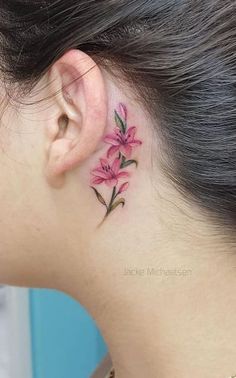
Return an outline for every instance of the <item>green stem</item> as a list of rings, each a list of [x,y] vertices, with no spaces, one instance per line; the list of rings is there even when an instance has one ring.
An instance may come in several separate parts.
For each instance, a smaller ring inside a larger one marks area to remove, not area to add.
[[[121,154],[121,163],[120,167],[121,169],[124,168],[124,164],[126,161],[126,157],[125,156]]]
[[[120,193],[118,192],[117,192],[114,197],[113,199],[113,203],[114,201]]]
[[[118,193],[116,193],[116,187],[113,187],[112,195],[110,200],[109,205],[106,206],[107,210],[105,215],[102,221],[99,225],[98,227],[100,227],[104,222],[110,213],[111,212],[111,208],[113,204],[114,200],[117,196]]]
[[[111,199],[108,206],[107,207],[107,213],[109,214],[110,211],[113,204],[113,202],[116,196],[116,187],[113,187],[113,189]]]

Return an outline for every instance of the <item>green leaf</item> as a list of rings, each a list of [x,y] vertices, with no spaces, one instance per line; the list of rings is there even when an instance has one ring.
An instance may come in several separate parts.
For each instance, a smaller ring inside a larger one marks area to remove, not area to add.
[[[94,191],[99,202],[105,206],[106,206],[107,209],[107,205],[104,199],[100,193],[95,189],[97,188],[95,188],[91,186],[91,187]]]
[[[121,198],[113,204],[110,209],[110,213],[111,212],[116,209],[119,205],[122,205],[123,208],[125,204],[125,199],[123,198]]]
[[[124,161],[122,160],[121,164],[121,168],[123,168],[127,167],[132,164],[135,164],[137,168],[138,165],[138,162],[135,160],[130,160]]]
[[[121,160],[122,164],[126,161],[126,157],[124,156],[120,153],[122,158],[122,162]]]
[[[115,111],[115,120],[117,127],[121,130],[124,135],[126,131],[126,125],[121,118],[116,110]]]

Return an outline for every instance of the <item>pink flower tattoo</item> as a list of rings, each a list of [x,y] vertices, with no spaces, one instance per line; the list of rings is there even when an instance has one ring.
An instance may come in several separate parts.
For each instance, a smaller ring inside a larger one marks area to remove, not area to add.
[[[91,186],[99,202],[106,208],[106,212],[103,221],[107,218],[109,214],[113,211],[121,204],[123,208],[125,204],[125,199],[118,196],[129,188],[129,182],[126,180],[130,177],[130,173],[123,169],[133,164],[138,165],[138,160],[130,159],[134,148],[140,146],[143,142],[136,138],[137,127],[133,126],[128,128],[127,125],[128,113],[127,108],[124,104],[120,103],[117,110],[114,111],[115,123],[116,125],[112,133],[105,135],[104,142],[111,145],[106,154],[106,157],[101,158],[99,163],[91,172]],[[94,187],[101,184],[105,184],[107,187],[112,188],[112,192],[110,200],[107,203],[101,193]],[[121,180],[125,180],[126,182],[120,183]]]
[[[120,159],[116,158],[111,165],[108,161],[108,160],[104,159],[100,159],[100,165],[95,168],[91,173],[91,174],[95,176],[92,178],[92,184],[96,184],[97,185],[103,183],[110,187],[113,187],[117,185],[120,178],[125,178],[129,177],[129,173],[125,171],[120,171]]]
[[[139,140],[135,139],[134,140],[137,129],[133,126],[128,129],[125,133],[122,133],[121,129],[117,128],[115,129],[113,134],[109,134],[104,138],[105,143],[111,144],[112,145],[109,149],[107,153],[108,158],[119,152],[124,156],[128,158],[130,158],[130,157],[132,153],[132,148],[142,144],[143,143]]]

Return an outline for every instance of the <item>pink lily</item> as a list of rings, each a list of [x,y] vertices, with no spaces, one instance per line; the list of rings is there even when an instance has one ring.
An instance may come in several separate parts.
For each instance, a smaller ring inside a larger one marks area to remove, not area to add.
[[[132,153],[132,148],[142,144],[141,140],[135,139],[135,135],[137,130],[135,126],[132,126],[134,127],[130,127],[124,134],[117,126],[115,129],[113,133],[108,135],[104,138],[104,142],[112,145],[109,149],[107,153],[108,158],[114,155],[118,151],[123,155],[129,159]]]
[[[118,195],[127,190],[129,186],[129,184],[130,183],[126,182],[122,184],[119,189],[117,193],[117,195]]]
[[[119,158],[116,158],[111,165],[108,161],[108,160],[104,159],[100,159],[100,165],[93,169],[91,173],[94,177],[92,179],[92,184],[99,185],[97,184],[105,183],[107,186],[112,187],[116,186],[118,183],[118,179],[122,178],[126,178],[129,177],[129,173],[125,171],[120,171],[120,165],[121,163]]]
[[[128,114],[127,109],[127,107],[122,103],[120,103],[119,106],[118,114],[119,112],[123,118],[126,123],[127,121],[127,112]]]

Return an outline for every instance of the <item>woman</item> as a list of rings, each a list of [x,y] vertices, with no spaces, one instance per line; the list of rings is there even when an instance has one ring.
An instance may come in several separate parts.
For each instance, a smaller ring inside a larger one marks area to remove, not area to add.
[[[232,0],[65,0],[7,0],[1,3],[0,21],[1,103],[1,222],[0,282],[12,285],[53,288],[66,292],[80,302],[96,320],[108,345],[117,378],[169,377],[184,378],[227,378],[236,372],[236,270],[235,239],[236,217],[236,1]]]

